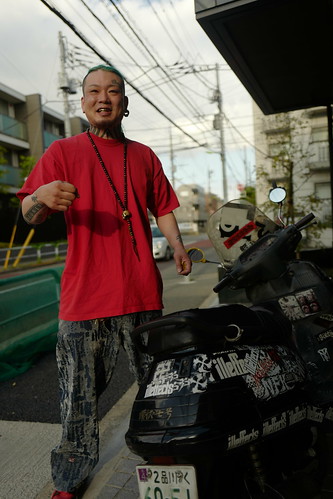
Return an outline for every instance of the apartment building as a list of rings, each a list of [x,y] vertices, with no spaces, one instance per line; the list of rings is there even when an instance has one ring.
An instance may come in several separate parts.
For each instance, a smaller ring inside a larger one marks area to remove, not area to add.
[[[3,160],[0,165],[0,184],[7,187],[7,191],[14,194],[22,181],[20,174],[20,156],[32,156],[37,161],[53,141],[64,137],[64,118],[61,114],[42,104],[41,95],[35,94],[26,96],[0,82],[0,143]],[[72,135],[79,133],[88,126],[87,122],[78,117],[73,117],[71,121]]]
[[[180,203],[180,207],[175,210],[175,214],[181,231],[183,233],[198,233],[204,230],[208,215],[206,204],[206,200],[205,191],[203,187],[197,184],[182,184],[176,191]]]
[[[1,241],[7,241],[15,219],[16,211],[13,207],[12,199],[24,180],[20,166],[23,157],[32,157],[36,161],[40,158],[46,149],[53,141],[64,137],[64,117],[56,111],[42,104],[42,98],[40,94],[24,95],[0,82],[0,215],[0,223]],[[70,118],[72,135],[78,134],[88,127],[88,122],[78,117]]]
[[[256,195],[258,207],[264,207],[264,211],[269,210],[268,199],[268,194],[273,181],[286,188],[289,201],[292,206],[292,213],[288,213],[290,222],[293,215],[296,219],[309,211],[313,211],[320,221],[319,230],[314,238],[310,232],[305,239],[307,248],[319,248],[332,247],[332,222],[330,169],[327,112],[326,108],[319,107],[272,115],[264,115],[255,102],[253,106],[256,165],[257,176],[256,181]],[[272,208],[270,215],[274,217]]]

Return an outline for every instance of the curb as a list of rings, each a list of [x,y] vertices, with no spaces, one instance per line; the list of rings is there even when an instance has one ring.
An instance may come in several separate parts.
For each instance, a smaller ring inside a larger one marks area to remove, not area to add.
[[[122,459],[124,455],[128,455],[130,452],[124,444],[124,435],[128,428],[130,414],[131,408],[137,392],[138,388],[135,382],[105,416],[100,423],[101,439],[101,448],[100,459],[93,473],[94,473],[88,485],[87,491],[83,495],[84,499],[96,499],[103,490],[105,485],[109,483],[112,476],[119,467],[119,463]]]
[[[142,459],[131,452],[124,443],[124,436],[128,428],[132,405],[138,389],[135,382],[110,410],[100,422],[100,459],[91,477],[88,482],[86,490],[82,496],[82,499],[109,499],[113,498],[138,499],[138,491],[135,472],[135,466],[141,463]],[[211,292],[209,296],[201,303],[199,308],[209,308],[219,306],[219,301],[218,294]],[[35,497],[34,499],[49,499],[54,489],[53,482],[49,481]]]

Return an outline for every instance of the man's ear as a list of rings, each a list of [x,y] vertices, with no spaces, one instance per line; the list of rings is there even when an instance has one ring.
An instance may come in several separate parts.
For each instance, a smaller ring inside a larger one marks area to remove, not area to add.
[[[84,114],[85,112],[84,107],[85,101],[84,103],[84,98],[82,95],[81,100],[81,108],[83,112]]]

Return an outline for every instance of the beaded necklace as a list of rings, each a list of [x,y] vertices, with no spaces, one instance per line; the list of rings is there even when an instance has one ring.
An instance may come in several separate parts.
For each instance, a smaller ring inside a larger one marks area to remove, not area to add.
[[[133,230],[131,219],[132,215],[128,208],[127,183],[127,142],[125,138],[123,142],[124,144],[123,166],[124,184],[124,201],[122,201],[118,193],[106,168],[104,162],[88,128],[86,132],[89,139],[99,161],[118,203],[122,210],[122,217],[127,223],[134,251],[138,258],[139,258],[136,241]]]

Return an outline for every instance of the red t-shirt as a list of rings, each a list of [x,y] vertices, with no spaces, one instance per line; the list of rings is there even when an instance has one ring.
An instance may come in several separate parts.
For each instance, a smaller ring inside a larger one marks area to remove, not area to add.
[[[128,208],[132,215],[131,219],[138,250],[139,258],[135,255],[127,223],[122,218],[122,210],[119,205],[87,135],[83,134],[54,142],[38,162],[17,195],[21,199],[32,193],[40,186],[56,180],[68,181],[77,188],[79,196],[65,213],[67,227],[68,247],[66,263],[61,282],[61,293],[59,317],[65,320],[73,321],[107,317],[148,310],[158,310],[162,308],[162,280],[152,254],[152,243],[147,208],[156,217],[160,217],[174,210],[179,204],[175,194],[163,171],[160,161],[149,147],[127,139],[127,184]],[[122,201],[124,200],[124,145],[120,141],[103,139],[92,134],[93,139]]]

